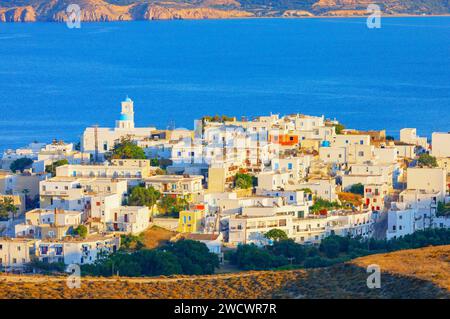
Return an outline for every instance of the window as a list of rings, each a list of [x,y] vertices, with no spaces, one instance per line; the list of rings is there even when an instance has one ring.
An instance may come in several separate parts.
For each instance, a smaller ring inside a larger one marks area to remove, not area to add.
[[[400,230],[402,230],[402,226],[400,224],[399,229]]]
[[[1,251],[3,247],[0,243],[0,249]]]
[[[59,246],[55,248],[56,252],[55,251],[56,255],[62,255],[63,249],[63,247],[61,246]]]
[[[17,248],[17,251],[21,251],[21,247],[19,245]]]
[[[288,168],[290,171],[293,167],[293,164],[292,163],[288,163]]]
[[[13,264],[16,264],[17,263],[17,259],[15,258],[13,258]]]
[[[363,151],[359,151],[361,152],[358,152],[358,156],[363,157],[364,156],[364,152]]]
[[[40,249],[41,249],[41,253],[42,255],[46,255],[48,251],[48,246],[41,246]]]

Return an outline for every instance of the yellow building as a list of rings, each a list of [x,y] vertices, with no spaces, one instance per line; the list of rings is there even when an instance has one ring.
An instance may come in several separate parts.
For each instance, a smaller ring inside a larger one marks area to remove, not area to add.
[[[196,205],[189,210],[181,211],[179,214],[179,219],[177,231],[184,233],[195,233],[201,231],[205,215],[204,205]]]

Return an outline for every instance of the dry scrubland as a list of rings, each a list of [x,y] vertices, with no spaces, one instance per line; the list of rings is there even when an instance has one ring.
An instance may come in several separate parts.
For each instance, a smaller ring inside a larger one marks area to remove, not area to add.
[[[146,278],[122,279],[83,278],[81,289],[68,289],[65,284],[65,278],[37,276],[0,276],[0,298],[450,298],[450,269],[449,262],[450,246],[431,247],[370,256],[357,259],[347,264],[319,269],[284,271],[269,271],[195,277],[183,276],[167,278]],[[381,289],[370,290],[366,286],[366,266],[375,263],[382,268]]]

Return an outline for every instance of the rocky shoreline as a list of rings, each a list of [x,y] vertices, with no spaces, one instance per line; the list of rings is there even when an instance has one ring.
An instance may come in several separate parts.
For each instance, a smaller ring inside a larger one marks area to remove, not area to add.
[[[304,4],[300,7],[294,3],[281,6],[271,5],[252,4],[252,1],[241,2],[234,0],[209,0],[169,2],[142,1],[132,0],[125,2],[121,0],[34,0],[25,2],[18,0],[4,4],[0,4],[0,22],[63,22],[67,20],[66,10],[69,4],[77,4],[81,9],[80,20],[86,22],[150,20],[199,19],[213,19],[246,18],[258,17],[263,18],[302,18],[325,17],[352,17],[368,15],[367,6],[370,1],[364,0],[346,0],[326,1],[320,0],[311,5]],[[450,14],[450,5],[443,0],[441,5],[429,4],[425,1],[420,5],[407,0],[401,1],[404,5],[398,5],[399,1],[387,0],[379,1],[383,16],[423,16],[446,15]]]

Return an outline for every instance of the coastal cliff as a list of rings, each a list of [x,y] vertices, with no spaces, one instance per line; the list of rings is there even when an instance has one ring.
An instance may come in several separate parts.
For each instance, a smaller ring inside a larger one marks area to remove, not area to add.
[[[0,22],[32,22],[36,21],[36,13],[33,7],[31,6],[21,6],[23,7],[0,8]]]
[[[367,6],[372,3],[379,4],[384,14],[395,15],[441,15],[450,13],[450,2],[443,0],[386,0],[382,1],[366,0],[307,0],[303,1],[287,0],[280,1],[260,0],[183,0],[167,1],[145,0],[5,0],[0,3],[0,22],[66,21],[67,17],[66,8],[71,4],[76,4],[81,7],[81,21],[117,21],[142,20],[193,19],[216,19],[254,17],[300,17],[323,16],[350,16],[367,14]]]

